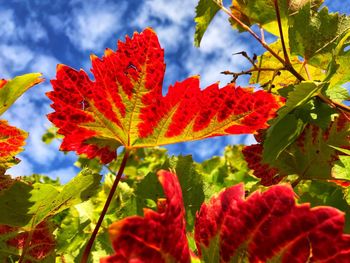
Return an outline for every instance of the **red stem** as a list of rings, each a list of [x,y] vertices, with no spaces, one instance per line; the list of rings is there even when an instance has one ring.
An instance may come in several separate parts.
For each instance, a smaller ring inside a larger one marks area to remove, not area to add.
[[[82,256],[81,263],[87,263],[92,246],[97,235],[100,227],[103,221],[105,214],[106,214],[113,197],[116,190],[119,182],[123,173],[125,167],[129,156],[129,149],[126,148],[125,151],[120,167],[111,189],[104,206],[97,223],[91,236],[89,240]]]

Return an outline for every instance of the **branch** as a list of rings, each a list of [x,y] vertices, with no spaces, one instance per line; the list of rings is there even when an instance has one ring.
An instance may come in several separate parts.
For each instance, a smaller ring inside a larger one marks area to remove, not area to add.
[[[276,68],[278,69],[272,68],[259,68],[255,66],[255,68],[244,71],[238,72],[225,71],[221,72],[221,74],[228,75],[232,75],[233,77],[232,83],[233,82],[235,82],[238,78],[239,76],[246,75],[252,75],[250,74],[254,72],[269,71],[278,72],[282,70],[286,70],[286,69],[282,67],[283,68]]]
[[[105,215],[106,214],[113,197],[123,173],[125,167],[129,156],[129,149],[126,148],[125,151],[118,173],[111,188],[110,192],[108,196],[104,206],[97,223],[89,240],[87,246],[86,246],[82,256],[81,263],[87,263],[92,246],[97,235]]]

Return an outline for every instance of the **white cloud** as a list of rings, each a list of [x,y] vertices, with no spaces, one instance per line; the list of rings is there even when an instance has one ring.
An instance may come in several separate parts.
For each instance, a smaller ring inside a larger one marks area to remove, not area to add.
[[[60,63],[55,57],[48,55],[38,54],[31,64],[31,70],[36,72],[40,72],[43,73],[44,77],[46,78],[53,79],[56,73],[56,65]]]
[[[66,16],[51,16],[49,19],[50,24],[57,30],[64,32],[74,46],[79,50],[91,50],[96,51],[105,47],[106,41],[120,30],[123,25],[121,19],[126,8],[125,3],[114,4],[113,2],[100,1],[96,2],[86,1],[71,1],[71,13]]]
[[[224,14],[218,14],[213,20],[203,38],[201,44],[200,48],[188,49],[188,53],[184,55],[184,60],[185,67],[190,75],[196,74],[200,74],[201,78],[201,86],[205,87],[220,80],[223,86],[224,85],[232,80],[231,76],[224,75],[220,73],[225,70],[238,71],[242,70],[245,67],[249,68],[249,64],[244,57],[237,55],[233,56],[232,54],[242,51],[248,51],[249,47],[240,41],[238,34],[233,31]],[[192,41],[193,35],[191,35],[190,41]]]
[[[141,7],[139,12],[134,13],[133,24],[141,28],[150,27],[154,28],[158,35],[161,44],[165,49],[166,52],[177,52],[182,42],[188,38],[188,35],[193,34],[187,29],[194,17],[196,2],[194,1],[178,1],[156,0],[150,0],[152,1],[146,1]]]
[[[11,43],[27,41],[30,40],[36,43],[40,41],[47,41],[48,39],[47,31],[43,26],[36,18],[32,17],[27,18],[24,23],[20,23],[15,17],[13,10],[6,9],[1,11],[0,12],[0,32],[2,33],[1,40],[3,42],[11,42]]]
[[[1,78],[12,78],[15,73],[23,70],[27,67],[29,62],[34,58],[34,53],[30,49],[25,46],[19,45],[14,45],[0,44],[0,70]]]
[[[0,29],[2,41],[6,40],[12,37],[15,32],[16,28],[16,24],[15,24],[13,11],[9,10],[4,10],[0,11]]]
[[[18,176],[22,176],[29,175],[33,174],[33,166],[31,162],[28,159],[21,155],[21,156],[17,157],[22,161],[20,163],[7,170],[6,173],[14,177]]]

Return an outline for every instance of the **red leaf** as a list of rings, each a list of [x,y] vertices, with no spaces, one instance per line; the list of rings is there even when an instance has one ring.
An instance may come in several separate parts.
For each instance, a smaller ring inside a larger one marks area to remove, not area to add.
[[[115,254],[101,260],[101,262],[190,262],[190,255],[185,230],[185,211],[183,203],[181,188],[176,175],[166,171],[162,170],[157,173],[159,180],[163,187],[166,198],[158,200],[158,212],[148,209],[144,209],[144,217],[136,216],[128,217],[111,225],[109,231]]]
[[[293,191],[290,186],[282,185],[274,186],[265,192],[254,192],[244,201],[244,189],[242,184],[228,188],[210,200],[209,204],[203,204],[196,218],[195,237],[198,249],[204,257],[208,251],[209,247],[218,247],[220,262],[229,262],[234,257],[244,261],[245,256],[252,262],[264,262],[275,259],[279,262],[349,262],[350,254],[350,235],[342,234],[344,223],[344,214],[333,207],[320,207],[310,208],[308,204],[296,205]]]
[[[102,162],[109,163],[115,156],[116,148],[122,145],[129,148],[135,148],[168,144],[230,134],[253,133],[258,129],[265,128],[267,120],[275,116],[275,111],[279,108],[279,104],[271,94],[261,91],[253,93],[251,89],[244,89],[231,84],[219,89],[218,84],[214,84],[203,90],[199,89],[199,77],[191,77],[170,87],[167,96],[162,96],[162,85],[165,68],[164,59],[164,53],[160,46],[156,35],[152,29],[147,29],[141,34],[135,33],[132,39],[127,37],[125,43],[119,41],[117,52],[107,49],[102,60],[92,55],[92,71],[96,81],[91,80],[83,70],[77,71],[65,65],[58,65],[56,79],[51,81],[54,91],[47,94],[53,102],[52,106],[55,111],[47,117],[59,128],[59,133],[65,136],[60,150],[69,151],[73,150],[80,154],[85,154],[89,158],[100,157]]]
[[[5,225],[0,225],[0,237],[2,240],[5,236],[6,240],[2,248],[2,256],[8,254],[8,256],[13,255],[15,252],[18,257],[22,254],[24,262],[32,263],[37,262],[41,262],[51,254],[54,252],[55,244],[55,240],[50,227],[47,222],[44,221],[37,225],[33,231],[25,231],[24,229],[17,227],[13,227]]]
[[[15,127],[8,125],[7,121],[3,120],[0,120],[0,170],[4,171],[11,166],[19,161],[14,156],[23,150],[22,147],[25,143],[25,138],[27,137],[27,133]]]

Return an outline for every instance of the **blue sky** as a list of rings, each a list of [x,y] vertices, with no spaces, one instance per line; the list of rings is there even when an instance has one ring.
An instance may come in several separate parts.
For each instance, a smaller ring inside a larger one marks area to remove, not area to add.
[[[49,80],[55,77],[55,68],[58,63],[66,64],[78,69],[82,68],[89,72],[90,66],[89,57],[91,53],[101,56],[107,47],[115,49],[117,40],[123,40],[126,34],[131,35],[135,31],[142,31],[145,27],[152,26],[157,33],[161,44],[165,51],[165,61],[167,65],[164,84],[165,89],[171,84],[192,75],[201,74],[201,88],[220,80],[222,86],[231,80],[219,73],[224,70],[238,71],[249,67],[246,60],[239,56],[232,56],[233,53],[245,50],[251,54],[263,51],[249,35],[236,33],[231,29],[225,14],[218,14],[203,39],[200,49],[193,47],[194,24],[193,20],[197,0],[151,0],[147,1],[107,0],[64,0],[60,1],[38,0],[0,0],[0,78],[12,78],[17,75],[32,72],[43,72],[46,82],[33,88],[17,101],[11,109],[2,117],[8,119],[12,125],[18,126],[30,133],[25,150],[20,156],[23,161],[8,172],[13,175],[28,175],[34,173],[43,173],[55,178],[59,176],[64,183],[79,170],[73,165],[76,159],[75,153],[64,154],[58,151],[59,145],[58,141],[48,146],[41,141],[41,136],[50,125],[45,115],[52,111],[44,93],[52,89]],[[243,143],[250,144],[253,140],[251,136],[227,136],[195,142],[172,145],[168,147],[171,154],[193,154],[195,160],[200,161],[222,153],[226,144]],[[339,0],[325,1],[332,11],[350,12],[350,7]]]

